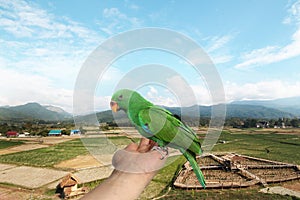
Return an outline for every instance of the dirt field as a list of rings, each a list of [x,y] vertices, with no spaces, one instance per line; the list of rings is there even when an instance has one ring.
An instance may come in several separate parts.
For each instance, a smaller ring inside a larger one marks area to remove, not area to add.
[[[87,154],[89,155],[81,155],[76,157],[76,158],[61,162],[53,167],[59,168],[76,169],[90,168],[94,167],[98,167],[103,166],[99,161],[92,156],[93,155]]]
[[[282,186],[288,189],[289,189],[300,192],[300,181],[296,181],[298,182],[286,183],[285,182]]]
[[[6,183],[21,186],[27,188],[38,188],[55,181],[61,178],[69,173],[69,172],[50,169],[24,166],[19,166],[9,165],[9,167],[5,166],[0,168],[0,179],[2,183]]]
[[[90,155],[81,155],[71,159],[60,163],[54,166],[57,169],[38,168],[34,167],[10,165],[10,164],[0,164],[0,181],[13,186],[4,185],[0,185],[0,200],[17,199],[15,200],[32,199],[44,199],[42,198],[50,199],[50,196],[43,196],[43,193],[40,188],[54,189],[64,175],[68,174],[70,172],[74,173],[82,183],[105,178],[110,175],[112,168],[104,163],[98,162],[102,160],[106,161],[110,163],[112,155],[99,155],[103,157],[95,158]],[[26,140],[25,144],[0,150],[0,155],[3,154],[29,150],[47,147],[74,139],[79,137],[73,137],[67,136],[65,137],[56,137],[34,138],[15,138],[12,140]],[[300,181],[296,181],[291,184],[291,182],[283,183],[282,186],[295,191],[300,191]],[[280,132],[277,129],[277,134],[291,134],[300,135],[300,131],[297,132],[293,131],[288,131]],[[130,136],[141,137],[134,131],[128,130]],[[178,154],[178,152],[170,150],[170,154],[173,155]],[[58,200],[58,197],[53,196],[52,200]],[[23,187],[32,189],[22,189]],[[257,133],[263,133],[258,131]],[[120,135],[116,135],[117,138]]]
[[[109,166],[103,166],[102,162],[97,161],[101,158],[95,158],[91,155],[80,155],[75,158],[62,162],[54,166],[56,169],[41,168],[25,166],[20,166],[9,164],[4,164],[0,163],[0,179],[2,184],[0,186],[0,200],[4,200],[43,199],[51,199],[56,200],[61,199],[54,195],[52,197],[43,194],[43,188],[47,188],[53,190],[64,176],[71,172],[77,176],[82,184],[84,183],[108,177],[113,169]],[[78,138],[79,137],[46,137],[44,138],[13,138],[13,140],[20,140],[25,141],[25,144],[15,146],[0,150],[0,155],[48,147],[56,144]],[[109,157],[105,156],[104,160],[111,160],[111,154]]]
[[[3,200],[17,200],[32,199],[33,195],[29,192],[26,190],[15,188],[9,188],[3,187],[1,188],[0,189],[0,199]]]

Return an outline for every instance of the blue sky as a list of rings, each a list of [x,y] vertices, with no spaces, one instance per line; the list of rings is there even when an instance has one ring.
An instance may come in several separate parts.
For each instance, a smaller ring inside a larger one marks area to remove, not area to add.
[[[104,1],[92,0],[86,1],[74,0],[30,1],[0,0],[0,86],[1,90],[0,105],[16,105],[28,102],[38,102],[42,104],[50,104],[62,107],[68,111],[72,112],[73,90],[76,78],[83,63],[91,52],[107,39],[123,32],[138,28],[152,27],[165,28],[179,32],[195,40],[212,59],[223,81],[227,101],[247,99],[273,99],[300,95],[300,1],[272,0],[241,0],[185,1],[181,0],[163,1],[135,1],[131,0],[121,1]],[[121,58],[111,66],[99,84],[100,91],[95,91],[95,106],[97,110],[107,109],[111,93],[119,79],[134,67],[151,63],[158,63],[170,66],[183,75],[194,90],[199,104],[209,104],[210,99],[202,80],[193,74],[192,68],[174,55],[168,55],[164,52],[144,51],[130,54]],[[156,86],[150,86],[143,91],[145,95],[156,103],[160,104],[177,105],[176,100],[169,97],[170,93]]]

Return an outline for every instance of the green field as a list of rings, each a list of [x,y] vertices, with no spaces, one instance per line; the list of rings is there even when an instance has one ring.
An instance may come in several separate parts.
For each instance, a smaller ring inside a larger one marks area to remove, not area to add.
[[[62,161],[70,159],[75,157],[81,154],[87,154],[87,151],[79,139],[75,140],[69,141],[66,142],[51,146],[52,147],[43,148],[32,150],[15,153],[0,156],[0,161],[1,163],[5,163],[21,165],[25,165],[41,167],[50,167]]]
[[[228,130],[224,130],[220,136],[219,141],[225,141],[225,143],[219,143],[213,148],[213,152],[234,152],[246,155],[252,156],[296,164],[300,165],[300,154],[298,153],[300,148],[300,135],[276,134],[268,132],[252,130],[240,130],[236,131]],[[168,158],[169,165],[162,169],[160,171],[141,195],[141,199],[147,199],[159,196],[165,196],[159,199],[249,199],[296,199],[288,196],[274,195],[259,193],[260,186],[253,187],[249,188],[239,189],[209,190],[186,190],[176,189],[172,187],[172,183],[176,174],[180,169],[185,160],[184,156],[177,156]],[[75,157],[79,155],[88,154],[87,146],[89,150],[101,149],[107,146],[108,140],[97,138],[85,139],[83,144],[81,139],[77,139],[61,143],[45,148],[4,155],[0,156],[0,163],[10,163],[20,165],[26,165],[42,167],[51,167],[61,162]],[[133,141],[125,137],[110,137],[109,143],[122,148]],[[17,141],[0,141],[1,148],[3,148],[23,143],[14,143]],[[100,181],[84,185],[94,188]],[[110,152],[112,149],[108,149]]]
[[[12,164],[33,166],[40,167],[52,167],[56,164],[60,163],[60,162],[74,158],[79,155],[89,154],[88,148],[90,150],[97,149],[101,149],[108,146],[107,143],[107,139],[103,138],[89,138],[84,140],[84,145],[81,139],[77,139],[57,144],[49,147],[26,151],[9,154],[0,156],[0,163],[7,163]],[[132,141],[125,137],[115,137],[109,139],[109,142],[117,146],[125,146]],[[6,145],[12,145],[13,143],[9,141],[4,141],[9,143]],[[115,149],[108,149],[108,151],[113,152]]]
[[[225,141],[225,144],[217,144],[213,149],[214,152],[233,152],[241,154],[273,160],[295,164],[300,164],[300,154],[298,153],[300,148],[300,139],[299,135],[276,134],[272,133],[268,134],[252,133],[253,134],[237,133],[231,133],[228,131],[223,131],[219,139]]]
[[[0,149],[3,149],[19,145],[24,144],[24,143],[23,141],[15,140],[0,140]]]
[[[258,192],[259,188],[260,187],[257,187],[253,188],[233,189],[219,190],[215,190],[217,189],[211,190],[200,191],[194,190],[187,190],[173,189],[164,197],[160,199],[167,200],[176,200],[181,199],[179,200],[203,199],[207,199],[212,200],[210,199],[232,200],[285,200],[296,200],[296,198],[295,197],[285,196],[273,194],[267,194]]]
[[[213,152],[234,152],[246,155],[296,164],[300,165],[300,154],[298,153],[300,148],[300,136],[283,134],[278,134],[262,132],[253,132],[249,134],[249,130],[245,130],[238,133],[227,131],[223,131],[218,141],[226,141],[224,144],[220,143],[213,148]],[[159,196],[166,195],[159,199],[180,199],[184,200],[193,199],[222,199],[226,200],[235,199],[257,199],[261,200],[276,199],[297,199],[294,197],[277,195],[275,194],[266,194],[258,192],[261,187],[259,186],[248,188],[216,190],[218,189],[196,190],[185,190],[173,188],[168,192],[167,191],[168,187],[171,186],[170,182],[170,178],[166,178],[172,174],[174,175],[178,169],[177,167],[181,165],[185,160],[184,158],[180,158],[175,162],[160,171],[157,176],[158,180],[154,179],[142,195],[142,199],[147,199],[151,193],[155,193]],[[166,186],[163,189],[159,184],[155,184],[156,181]],[[160,177],[167,177],[165,178],[160,179]]]

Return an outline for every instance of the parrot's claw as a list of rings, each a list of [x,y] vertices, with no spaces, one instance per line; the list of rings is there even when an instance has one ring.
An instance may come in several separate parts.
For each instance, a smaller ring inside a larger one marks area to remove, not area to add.
[[[158,151],[161,155],[163,157],[159,158],[162,160],[169,154],[168,149],[167,147],[163,147],[155,146],[151,149],[154,150]]]

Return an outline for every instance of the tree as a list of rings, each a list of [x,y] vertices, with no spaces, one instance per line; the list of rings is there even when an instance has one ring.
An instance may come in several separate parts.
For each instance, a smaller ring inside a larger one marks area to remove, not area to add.
[[[291,120],[290,123],[292,127],[298,128],[300,125],[300,119],[295,118]]]
[[[249,119],[249,118],[245,120],[244,124],[244,128],[249,128],[256,127],[257,121],[259,120],[255,119]]]

